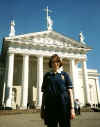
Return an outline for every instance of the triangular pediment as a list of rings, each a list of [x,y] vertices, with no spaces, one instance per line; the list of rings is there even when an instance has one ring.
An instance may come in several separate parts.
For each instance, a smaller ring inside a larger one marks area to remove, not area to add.
[[[28,34],[20,35],[12,37],[9,37],[5,38],[7,42],[8,41],[14,43],[23,44],[36,45],[34,46],[38,45],[37,46],[39,45],[40,46],[55,47],[67,49],[73,48],[74,50],[74,48],[77,49],[77,48],[80,49],[85,50],[83,49],[87,50],[91,50],[92,49],[85,44],[79,42],[73,39],[66,36],[64,36],[64,35],[54,31],[44,31],[42,32],[30,33]]]

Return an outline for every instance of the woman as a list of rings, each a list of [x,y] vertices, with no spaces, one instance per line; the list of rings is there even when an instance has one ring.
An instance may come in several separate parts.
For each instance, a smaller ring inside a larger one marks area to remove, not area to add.
[[[43,95],[42,99],[41,112],[41,118],[45,119],[44,120],[44,122],[47,126],[48,127],[58,127],[58,123],[60,126],[61,127],[70,127],[70,119],[73,119],[75,116],[74,108],[74,104],[72,90],[72,83],[69,76],[66,72],[62,71],[62,63],[59,56],[57,54],[53,54],[55,55],[51,56],[49,63],[49,67],[52,68],[52,71],[46,73],[43,80],[42,89]]]

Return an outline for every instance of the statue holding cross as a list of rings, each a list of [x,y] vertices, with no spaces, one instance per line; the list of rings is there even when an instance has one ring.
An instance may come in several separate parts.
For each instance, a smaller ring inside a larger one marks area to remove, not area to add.
[[[48,9],[48,5],[47,8],[45,10],[47,14],[47,28],[48,30],[52,30],[53,28],[52,29],[53,23],[53,21],[49,15],[49,13],[53,12],[52,11]]]
[[[82,32],[80,32],[79,36],[80,38],[80,42],[84,44],[86,43],[84,42],[85,38]]]

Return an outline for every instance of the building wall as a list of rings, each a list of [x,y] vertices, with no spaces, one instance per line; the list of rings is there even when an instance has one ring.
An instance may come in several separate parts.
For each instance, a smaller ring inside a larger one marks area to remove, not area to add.
[[[30,103],[36,100],[34,99],[37,98],[37,94],[36,96],[37,92],[37,88],[36,90],[37,84],[37,61],[33,58],[35,57],[31,57],[29,61],[29,78],[28,91],[28,100]]]
[[[31,102],[36,100],[37,96],[36,94],[38,93],[36,91],[38,90],[36,89],[37,83],[37,73],[36,68],[37,70],[36,61],[34,57],[30,57],[29,62],[29,73],[28,88],[28,102],[31,103]],[[20,105],[19,106],[21,105],[21,101],[22,87],[22,77],[23,67],[22,69],[23,61],[22,63],[23,59],[22,59],[23,57],[18,55],[16,57],[15,55],[14,66],[14,72],[13,83],[13,87],[16,88],[17,93],[16,96],[17,94],[16,104]]]
[[[16,85],[18,86],[14,85],[12,91],[13,91],[12,94],[12,106],[15,110],[16,106],[17,104],[20,108],[21,100],[21,86],[19,85],[20,86]]]
[[[37,63],[36,59],[33,58],[35,57],[31,57],[30,59],[29,66],[29,80],[28,95],[28,100],[29,102],[36,101],[37,99]],[[79,98],[79,99],[81,106],[84,106],[85,104],[85,88],[84,90],[83,80],[82,71],[79,70],[78,73],[78,78],[77,91],[75,92],[78,92]],[[98,102],[97,97],[96,84],[95,77],[93,80],[93,76],[91,80],[88,76],[88,82],[89,86],[91,83],[92,87],[91,92],[89,88],[89,93],[90,99],[92,95],[92,97],[91,101],[93,101],[90,103],[94,104],[97,104]],[[50,70],[48,66],[48,59],[46,59],[44,58],[43,68],[44,74],[48,71]],[[18,96],[17,98],[17,102],[20,106],[21,100],[21,85],[20,86],[16,86],[17,91],[20,91],[20,92],[17,93],[20,93],[16,95]],[[69,64],[65,64],[64,67],[64,71],[68,72],[70,75]],[[19,66],[20,63],[22,66],[22,61],[18,62],[18,63],[16,62],[15,61],[15,66],[17,66],[17,68],[20,68],[20,64]],[[15,77],[17,77],[17,79],[20,80],[19,76],[18,74],[18,78],[16,75]],[[20,69],[19,73],[22,73],[22,70]],[[15,73],[17,74],[16,71]],[[17,80],[15,81],[17,82]],[[19,82],[21,81],[18,81]]]
[[[22,56],[15,56],[14,59],[14,68],[13,81],[13,85],[16,86],[14,85],[19,86],[22,84],[22,63],[23,65],[22,60]]]
[[[94,77],[90,78],[90,76],[88,81],[89,87],[89,91],[90,99],[92,104],[98,104],[97,92],[96,83],[96,79]]]
[[[88,90],[89,94],[89,98],[91,105],[92,105],[96,104],[94,105],[98,104],[99,100],[98,101],[97,87],[98,84],[95,83],[97,83],[96,80],[97,71],[95,70],[88,69],[88,81],[89,89]],[[85,91],[84,87],[83,82],[82,70],[80,68],[79,71],[79,85],[81,85],[77,88],[80,88],[80,92],[79,97],[80,95],[80,102],[83,104],[81,105],[85,105]],[[92,76],[89,74],[91,71],[92,75]]]

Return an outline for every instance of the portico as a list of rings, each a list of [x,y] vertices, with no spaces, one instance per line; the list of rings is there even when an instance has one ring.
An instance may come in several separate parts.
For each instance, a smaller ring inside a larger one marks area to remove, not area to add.
[[[70,48],[70,52],[66,49],[70,47],[64,47],[64,46],[57,51],[57,42],[59,45],[59,41],[56,42],[56,45],[53,44],[56,40],[53,38],[52,37],[53,36],[59,37],[57,33],[53,32],[48,33],[48,31],[44,32],[46,33],[43,32],[43,35],[41,32],[39,38],[38,38],[35,33],[35,39],[33,33],[33,37],[36,42],[33,43],[34,45],[37,44],[38,40],[41,41],[40,45],[41,44],[38,49],[32,47],[27,41],[21,40],[23,38],[27,35],[17,37],[12,39],[11,37],[6,38],[6,42],[7,41],[11,44],[9,48],[8,49],[8,54],[6,58],[8,59],[7,66],[8,69],[7,74],[7,79],[6,83],[7,87],[6,100],[6,106],[8,107],[12,107],[12,91],[13,87],[17,85],[20,86],[20,96],[16,95],[18,99],[21,101],[16,102],[22,109],[26,109],[27,108],[27,104],[29,100],[34,100],[34,96],[32,94],[34,94],[32,90],[32,86],[34,83],[37,91],[36,99],[36,103],[37,107],[40,107],[41,103],[42,95],[41,91],[41,87],[43,80],[43,74],[50,69],[48,67],[48,62],[51,55],[55,53],[57,53],[64,61],[64,70],[70,74],[72,79],[74,88],[73,90],[74,94],[74,99],[79,98],[78,86],[79,82],[78,81],[78,63],[81,62],[82,64],[83,73],[81,74],[83,75],[84,89],[83,88],[85,95],[86,93],[85,99],[85,103],[89,103],[89,98],[87,85],[88,83],[88,76],[87,72],[86,61],[87,57],[85,53],[81,54],[80,52],[84,52],[83,47],[82,49],[78,49],[78,51],[72,47],[73,43]],[[43,41],[44,37],[40,39],[41,34],[43,37],[45,33],[45,36],[52,36],[47,39],[47,37],[46,37],[47,41]],[[20,76],[20,78],[18,79],[19,84],[16,83],[16,80],[15,81],[12,79],[16,79],[16,77],[17,75],[17,78],[19,74]],[[34,78],[34,80],[30,79],[30,76],[31,74]],[[22,44],[20,43],[24,43],[24,48],[22,48]],[[18,44],[15,47],[14,43]],[[31,37],[29,36],[27,38],[27,40]],[[52,45],[48,46],[50,42]],[[45,44],[44,46],[44,42],[48,44],[47,45]],[[75,54],[72,52],[76,52]],[[31,73],[30,75],[30,71],[31,71]],[[33,73],[34,70],[34,74],[32,74]],[[32,81],[33,83],[33,84],[31,83]],[[62,40],[64,39],[63,37]],[[55,50],[56,47],[56,52]],[[30,63],[33,62],[32,64]],[[17,39],[18,37],[18,41]],[[33,67],[33,71],[32,69]],[[31,94],[30,93],[31,90]]]

